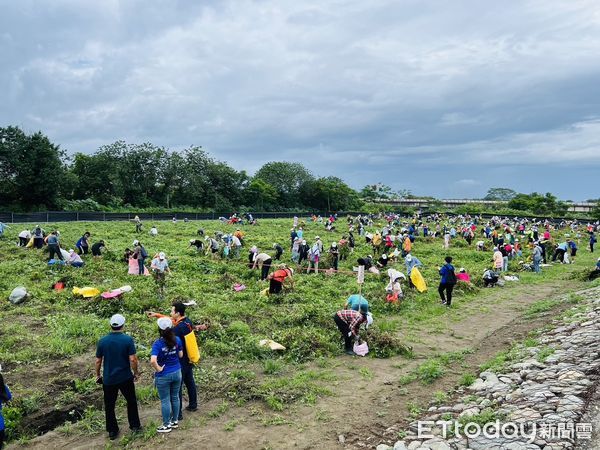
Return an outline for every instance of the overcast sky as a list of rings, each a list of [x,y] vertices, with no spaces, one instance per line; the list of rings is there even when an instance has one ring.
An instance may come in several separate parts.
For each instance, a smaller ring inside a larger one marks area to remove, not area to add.
[[[29,132],[40,130],[69,152],[93,153],[99,146],[122,139],[132,143],[150,142],[177,150],[199,144],[218,159],[251,173],[270,160],[300,161],[318,176],[337,175],[356,188],[379,181],[418,194],[442,197],[479,197],[493,186],[513,188],[521,192],[550,191],[564,199],[581,200],[600,196],[600,4],[597,0],[343,1],[232,1],[0,0],[0,100],[0,126],[17,125]]]

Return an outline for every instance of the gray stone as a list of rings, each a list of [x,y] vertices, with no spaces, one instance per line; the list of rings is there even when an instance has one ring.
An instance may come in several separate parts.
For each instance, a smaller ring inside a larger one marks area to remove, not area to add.
[[[452,450],[451,448],[444,440],[440,439],[431,439],[424,442],[423,442],[422,446],[428,448],[432,450]]]
[[[376,448],[376,450],[393,450],[393,447],[390,446],[385,444],[379,444]]]
[[[465,410],[459,414],[459,417],[469,417],[474,416],[480,413],[480,409],[476,407],[474,407]]]
[[[404,441],[397,441],[394,446],[393,449],[394,450],[408,450],[408,449]]]

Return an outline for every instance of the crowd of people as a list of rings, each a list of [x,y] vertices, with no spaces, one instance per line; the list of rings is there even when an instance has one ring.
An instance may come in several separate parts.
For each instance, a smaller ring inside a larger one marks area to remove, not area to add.
[[[431,215],[407,218],[394,214],[348,216],[343,226],[335,213],[327,217],[313,216],[304,221],[295,216],[289,237],[283,236],[268,249],[261,249],[255,245],[249,246],[247,263],[242,261],[242,250],[250,241],[240,227],[245,224],[257,225],[257,221],[249,214],[242,216],[235,214],[222,222],[237,227],[233,233],[216,232],[208,236],[203,229],[198,229],[195,237],[190,238],[188,248],[199,254],[247,265],[268,286],[265,290],[268,295],[281,295],[294,289],[295,277],[302,273],[306,276],[322,273],[357,276],[366,273],[377,275],[384,271],[381,295],[384,301],[397,304],[406,299],[406,289],[422,292],[428,289],[421,271],[424,267],[418,255],[421,240],[440,244],[441,249],[468,248],[489,254],[489,261],[481,277],[471,275],[465,267],[455,269],[453,257],[447,254],[437,269],[439,275],[438,290],[441,305],[451,308],[456,284],[480,283],[484,287],[496,287],[509,272],[530,271],[539,274],[548,263],[571,264],[577,259],[579,245],[585,244],[593,254],[600,223],[583,224],[576,221],[554,223],[548,220],[494,217],[489,219],[468,215],[450,216]],[[176,301],[167,316],[149,310],[148,317],[156,319],[157,337],[151,348],[150,366],[154,369],[154,381],[160,398],[162,422],[156,432],[168,433],[177,428],[185,410],[192,412],[198,410],[197,391],[193,374],[195,360],[193,347],[187,346],[190,340],[196,342],[194,332],[206,329],[206,325],[194,325],[185,315],[186,305]],[[107,431],[112,440],[120,434],[114,408],[119,392],[126,398],[129,427],[135,431],[141,429],[134,384],[140,374],[134,340],[124,332],[126,318],[118,313],[109,320],[111,331],[98,342],[96,354],[96,376],[103,389]],[[63,249],[59,230],[47,231],[38,225],[32,229],[19,232],[17,245],[27,248],[48,250],[48,263],[83,267],[86,257],[101,258],[107,247],[103,239],[93,242],[91,232],[85,231],[68,252]],[[333,320],[341,335],[345,353],[356,355],[362,329],[374,323],[368,301],[361,293],[349,296],[344,308],[334,312]],[[154,275],[162,291],[171,270],[166,253],[160,250],[151,257],[139,236],[124,251],[122,259],[131,275]],[[321,227],[324,233],[338,231],[342,238],[323,240],[318,233],[311,238],[305,231]],[[340,268],[340,262],[347,261],[355,252],[357,239],[365,239],[361,249],[364,253],[355,259],[349,268]],[[0,374],[0,406],[12,397]],[[590,280],[600,277],[600,257],[588,276]],[[133,221],[136,235],[142,234],[142,222],[137,215]],[[148,234],[152,240],[159,236],[158,227],[152,226]],[[183,387],[187,390],[188,406],[183,408]],[[0,433],[4,425],[0,413]],[[289,238],[288,244],[280,244]]]

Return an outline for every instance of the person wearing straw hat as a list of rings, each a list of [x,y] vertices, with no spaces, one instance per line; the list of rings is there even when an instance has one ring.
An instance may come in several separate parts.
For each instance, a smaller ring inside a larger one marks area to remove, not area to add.
[[[100,339],[97,345],[95,366],[96,382],[102,385],[103,389],[106,424],[106,429],[111,440],[116,439],[119,433],[119,429],[115,411],[116,403],[119,391],[124,396],[127,403],[127,415],[130,429],[135,432],[141,429],[134,383],[139,377],[138,362],[135,345],[133,338],[123,332],[125,317],[120,314],[114,314],[109,321],[111,332]],[[103,375],[99,374],[102,367]]]

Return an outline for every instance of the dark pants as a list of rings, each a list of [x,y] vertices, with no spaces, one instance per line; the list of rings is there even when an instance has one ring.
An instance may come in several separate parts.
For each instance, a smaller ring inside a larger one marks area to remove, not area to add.
[[[29,240],[29,239],[23,237],[19,237],[19,246],[21,247],[25,247],[27,244]]]
[[[448,283],[440,283],[438,289],[439,294],[443,304],[445,304],[448,306],[452,305],[451,304],[452,298],[452,293],[454,286],[454,284]],[[446,294],[444,297],[444,290]]]
[[[278,250],[277,251],[274,257],[275,260],[280,260],[281,257],[283,252]]]
[[[594,250],[594,242],[590,242],[589,247],[590,245],[590,250],[593,254]]]
[[[89,246],[81,246],[76,248],[78,248],[78,254],[80,255],[84,254],[88,254],[89,252]]]
[[[0,430],[0,450],[3,448],[3,444],[5,439],[5,430]]]
[[[565,250],[557,248],[554,253],[552,259],[552,261],[556,261],[558,257],[559,262],[563,262],[565,251]]]
[[[571,248],[571,256],[574,257],[576,256],[577,250],[576,248]]]
[[[261,275],[261,280],[263,280],[267,279],[272,261],[271,259],[266,259],[268,260],[265,260],[262,266]]]
[[[272,279],[270,280],[269,293],[272,294],[277,294],[281,293],[283,285],[283,283],[275,280],[276,279]]]
[[[138,275],[144,275],[145,270],[144,263],[145,260],[139,256],[138,257]]]
[[[181,365],[182,378],[182,382],[181,387],[179,392],[180,402],[180,408],[179,421],[183,418],[182,410],[183,412],[183,387],[185,384],[188,394],[188,406],[191,410],[197,408],[197,390],[194,378],[193,371],[193,365],[186,363],[182,362]]]
[[[346,352],[353,349],[353,337],[348,335],[351,331],[349,325],[337,315],[337,312],[333,318],[338,328],[341,333],[344,340],[344,344]]]
[[[55,254],[59,258],[57,259],[63,260],[62,254],[60,250],[60,247],[56,244],[50,244],[48,245],[49,251],[49,259],[54,259]]]
[[[337,271],[338,269],[338,257],[336,256],[335,255],[332,259],[332,268]]]
[[[119,429],[115,413],[115,407],[119,391],[120,391],[125,398],[127,403],[127,415],[130,428],[135,429],[141,427],[138,411],[135,389],[133,378],[122,383],[114,385],[103,385],[104,399],[106,422],[106,431],[110,433],[117,432],[120,430]]]
[[[38,249],[40,249],[42,248],[44,244],[44,240],[43,237],[34,237],[33,246]]]

